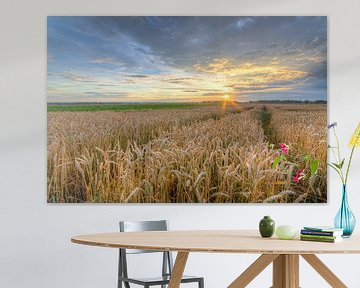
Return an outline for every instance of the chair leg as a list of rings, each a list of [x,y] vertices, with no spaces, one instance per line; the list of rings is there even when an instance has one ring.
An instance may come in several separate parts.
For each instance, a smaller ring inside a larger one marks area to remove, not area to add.
[[[122,288],[122,283],[124,282],[124,287],[126,288],[130,288],[130,284],[127,282],[123,281],[119,280],[118,283],[118,288]]]
[[[204,288],[204,279],[200,279],[198,283],[198,287],[200,288]]]
[[[119,276],[122,276],[123,275],[122,270],[122,254],[120,249],[119,248],[119,253],[118,268],[118,283],[117,288],[122,288],[122,282],[119,278]]]

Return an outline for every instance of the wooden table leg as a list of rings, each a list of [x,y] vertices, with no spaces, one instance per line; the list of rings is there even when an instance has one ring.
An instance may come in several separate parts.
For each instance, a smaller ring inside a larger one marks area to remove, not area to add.
[[[299,255],[287,254],[282,254],[274,260],[273,265],[273,288],[299,288]]]
[[[272,288],[299,288],[299,255],[295,254],[280,254],[282,255],[263,254],[252,264],[234,281],[227,288],[244,288],[272,262],[273,262],[273,284]],[[311,254],[302,254],[301,256],[324,278],[331,287],[336,288],[348,288],[317,256]]]
[[[243,288],[245,287],[258,275],[270,264],[280,255],[274,254],[263,254],[242,273],[239,277],[228,286],[228,288]]]
[[[289,287],[292,288],[299,288],[299,255],[287,255],[288,257],[289,276]]]
[[[329,269],[316,255],[312,254],[302,254],[301,256],[316,270],[331,287],[338,288],[347,288],[347,286]]]
[[[179,288],[186,264],[188,258],[189,252],[178,252],[176,258],[173,269],[168,287],[169,288]]]

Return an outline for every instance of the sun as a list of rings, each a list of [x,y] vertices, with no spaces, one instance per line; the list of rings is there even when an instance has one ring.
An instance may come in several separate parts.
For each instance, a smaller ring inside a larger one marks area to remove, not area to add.
[[[239,106],[234,95],[225,93],[227,94],[224,94],[220,97],[223,99],[221,107],[222,112],[225,113],[226,111],[228,106],[231,107],[232,110],[238,110]]]
[[[228,101],[230,98],[231,97],[227,94],[225,94],[221,97],[223,97],[224,101]]]

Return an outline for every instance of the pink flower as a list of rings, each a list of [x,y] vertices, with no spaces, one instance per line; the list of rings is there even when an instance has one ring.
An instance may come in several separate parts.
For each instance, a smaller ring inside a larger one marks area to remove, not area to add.
[[[305,177],[305,173],[304,170],[299,170],[293,178],[293,182],[295,183],[299,183],[301,179]]]
[[[280,144],[281,150],[282,150],[284,154],[288,154],[289,152],[289,146],[284,143],[280,143],[279,146]]]

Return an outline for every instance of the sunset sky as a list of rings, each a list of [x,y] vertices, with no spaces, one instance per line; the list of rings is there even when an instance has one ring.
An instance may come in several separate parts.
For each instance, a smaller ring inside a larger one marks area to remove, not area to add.
[[[48,102],[158,102],[220,101],[225,94],[238,101],[261,100],[327,100],[327,17],[83,17],[48,17],[47,49],[48,53],[47,90]]]

